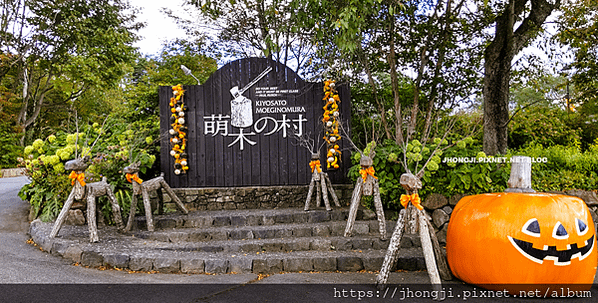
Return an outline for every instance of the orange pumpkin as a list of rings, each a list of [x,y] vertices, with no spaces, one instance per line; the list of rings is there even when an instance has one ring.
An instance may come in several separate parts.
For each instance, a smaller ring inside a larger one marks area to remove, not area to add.
[[[583,200],[569,196],[541,193],[496,193],[468,196],[461,199],[452,213],[447,232],[447,257],[449,265],[454,275],[463,281],[490,289],[501,290],[505,289],[516,294],[523,290],[535,290],[538,284],[579,284],[579,289],[589,289],[594,279],[598,262],[594,224],[589,210]]]

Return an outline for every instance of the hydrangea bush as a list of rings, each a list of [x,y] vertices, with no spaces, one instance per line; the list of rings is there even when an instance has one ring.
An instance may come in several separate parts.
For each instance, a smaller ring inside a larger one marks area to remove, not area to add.
[[[39,218],[44,221],[54,220],[58,214],[72,189],[72,182],[69,178],[70,171],[65,171],[65,163],[77,156],[90,155],[90,165],[85,174],[85,182],[96,182],[105,177],[112,187],[122,209],[123,213],[127,213],[130,206],[130,198],[131,186],[126,180],[122,172],[123,168],[134,161],[140,161],[142,175],[155,163],[157,150],[152,137],[139,136],[139,131],[132,130],[131,126],[113,119],[106,124],[110,127],[103,127],[96,123],[86,126],[78,133],[58,132],[45,138],[36,139],[32,144],[25,147],[23,151],[25,157],[19,160],[31,182],[23,187],[19,193],[20,197],[31,204],[30,219]],[[111,220],[111,209],[109,203],[101,197],[97,208],[103,213],[106,220]]]

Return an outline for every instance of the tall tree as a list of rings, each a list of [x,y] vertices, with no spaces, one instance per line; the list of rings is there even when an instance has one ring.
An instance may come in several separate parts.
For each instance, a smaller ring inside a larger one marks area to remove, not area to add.
[[[37,123],[39,117],[48,102],[48,98],[54,98],[53,103],[68,103],[80,98],[83,94],[93,88],[108,87],[116,84],[125,72],[125,66],[135,58],[135,50],[131,45],[136,39],[136,35],[132,32],[142,25],[134,22],[134,14],[127,11],[129,7],[126,0],[113,0],[91,1],[78,0],[34,1],[18,0],[11,3],[18,13],[6,9],[8,1],[3,1],[2,20],[0,26],[1,52],[14,58],[12,68],[16,68],[20,76],[18,88],[22,90],[22,94],[14,94],[20,98],[21,108],[15,122],[24,130],[29,129]]]
[[[424,139],[429,136],[435,115],[442,109],[450,107],[471,94],[478,79],[476,71],[480,49],[477,37],[483,28],[478,20],[468,16],[465,0],[432,1],[428,0],[411,1],[377,0],[303,0],[299,15],[305,22],[304,26],[316,29],[315,38],[330,61],[326,62],[329,74],[335,70],[342,73],[355,75],[356,82],[364,79],[368,83],[386,139],[392,140],[401,145],[415,135]],[[379,85],[383,82],[380,73],[389,75],[392,93],[390,102],[386,101]],[[413,88],[411,99],[406,99],[402,90],[406,79]]]
[[[484,105],[484,135],[483,144],[485,153],[489,155],[502,154],[506,153],[508,144],[507,127],[509,120],[509,93],[511,69],[514,57],[537,35],[548,16],[560,6],[561,0],[509,0],[498,5],[498,13],[495,20],[495,31],[493,39],[485,49],[484,58],[484,84],[483,89]]]
[[[309,39],[308,35],[311,29],[299,28],[296,23],[297,10],[295,4],[296,0],[246,0],[230,1],[208,0],[186,0],[186,3],[195,8],[200,14],[200,22],[195,21],[190,22],[171,14],[182,25],[187,29],[188,33],[198,33],[197,28],[201,28],[204,32],[206,27],[217,32],[217,41],[223,45],[226,57],[244,57],[261,56],[270,58],[286,65],[294,67],[295,71],[301,73],[308,62],[309,56],[313,51],[313,45]]]

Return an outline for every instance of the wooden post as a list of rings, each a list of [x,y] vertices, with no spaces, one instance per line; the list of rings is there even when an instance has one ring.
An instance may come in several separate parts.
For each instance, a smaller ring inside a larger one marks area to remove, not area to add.
[[[511,159],[511,170],[510,177],[507,183],[508,187],[504,192],[529,193],[533,193],[536,191],[531,188],[531,158],[526,156],[513,156]]]
[[[396,262],[398,256],[400,244],[402,238],[405,230],[405,217],[407,212],[406,209],[402,209],[400,212],[395,229],[391,237],[386,256],[379,274],[376,278],[376,284],[383,287],[386,283],[388,279],[391,269],[395,266]]]
[[[348,237],[352,235],[353,227],[356,217],[361,197],[363,183],[363,179],[360,177],[358,177],[357,183],[352,194],[349,214],[348,216],[346,228],[344,234],[345,237]]]

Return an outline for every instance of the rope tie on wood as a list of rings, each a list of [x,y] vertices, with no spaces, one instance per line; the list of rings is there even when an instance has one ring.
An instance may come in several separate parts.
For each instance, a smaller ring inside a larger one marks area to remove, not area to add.
[[[85,186],[86,184],[84,180],[85,180],[85,176],[83,172],[79,173],[79,174],[74,171],[73,170],[69,176],[70,179],[72,179],[71,181],[71,185],[74,185],[76,180],[77,181],[79,182],[81,186]]]
[[[421,200],[417,192],[413,194],[409,195],[402,194],[400,198],[400,202],[403,207],[406,209],[410,201],[418,210],[423,210],[423,206],[421,206]]]

